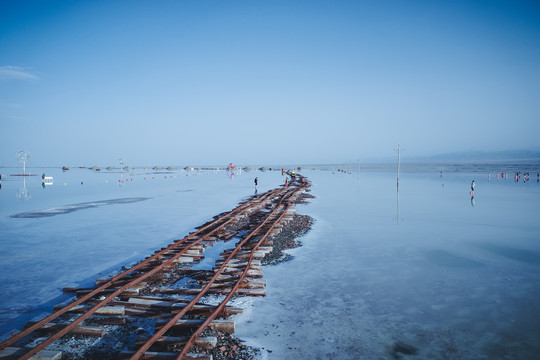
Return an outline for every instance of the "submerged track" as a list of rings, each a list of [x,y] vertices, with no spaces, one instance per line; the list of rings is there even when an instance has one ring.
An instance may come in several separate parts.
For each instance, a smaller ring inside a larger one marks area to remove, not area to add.
[[[11,349],[16,359],[30,359],[69,333],[92,333],[92,329],[84,324],[85,320],[107,324],[126,324],[126,318],[136,317],[153,319],[155,327],[153,335],[142,341],[127,345],[116,355],[121,358],[140,359],[152,358],[201,359],[211,359],[210,355],[205,357],[188,353],[193,345],[212,346],[212,339],[200,340],[205,329],[231,326],[229,322],[215,320],[242,311],[226,306],[230,299],[237,294],[254,295],[264,295],[264,282],[256,279],[262,275],[258,261],[271,249],[272,242],[267,239],[279,232],[284,223],[292,217],[294,203],[310,184],[304,177],[297,175],[297,180],[288,187],[280,187],[255,196],[228,212],[219,215],[182,239],[175,241],[134,266],[107,280],[97,280],[95,288],[77,289],[64,289],[65,292],[76,292],[78,299],[56,311],[0,344],[0,350]],[[235,247],[224,251],[216,262],[213,271],[194,270],[188,265],[203,258],[205,248],[218,241],[236,240]],[[200,301],[210,294],[219,294],[223,297],[217,305],[209,305]],[[200,284],[200,288],[178,285],[185,283],[185,279]],[[187,336],[175,336],[179,328],[187,328]],[[96,336],[106,336],[98,327]],[[41,341],[44,332],[47,336]]]

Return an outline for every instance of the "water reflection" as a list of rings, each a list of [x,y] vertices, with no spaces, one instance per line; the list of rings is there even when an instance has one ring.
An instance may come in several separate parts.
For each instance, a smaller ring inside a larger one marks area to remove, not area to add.
[[[396,203],[397,215],[396,220],[399,225],[400,219],[401,221],[404,220],[400,218],[400,210],[399,193],[399,184],[398,182],[396,189]]]
[[[125,186],[124,185],[123,177],[122,173],[123,175],[122,171],[120,174],[120,178],[118,182],[118,186],[121,187]]]
[[[18,189],[16,195],[19,200],[27,200],[31,198],[31,197],[30,193],[26,187],[26,176],[23,175],[23,187]]]

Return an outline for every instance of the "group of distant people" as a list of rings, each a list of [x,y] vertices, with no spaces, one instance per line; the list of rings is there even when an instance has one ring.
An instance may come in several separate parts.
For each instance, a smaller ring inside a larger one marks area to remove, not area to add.
[[[530,180],[530,173],[528,172],[524,172],[524,173],[517,171],[514,175],[514,180],[516,183],[520,181],[520,179],[523,179],[523,182],[526,182]],[[501,179],[506,180],[508,179],[508,173],[506,172],[501,172],[500,174],[496,172],[496,178],[497,180]],[[537,183],[540,182],[540,172],[537,172]],[[491,173],[488,173],[488,181],[492,180],[491,179]]]
[[[530,173],[528,172],[524,172],[524,173],[517,171],[514,176],[514,180],[516,183],[520,181],[521,177],[522,178],[524,183],[529,181],[530,179]],[[474,180],[472,180],[471,185],[471,189],[470,193],[471,197],[471,202],[474,207],[474,193],[475,187],[476,185]],[[496,179],[502,179],[507,180],[508,178],[508,173],[506,172],[501,172],[500,174],[496,172]],[[540,183],[540,172],[537,172],[537,183]],[[488,173],[488,181],[492,180],[491,179],[491,173]],[[442,170],[440,173],[441,179],[442,177]]]
[[[508,177],[508,173],[506,172],[501,172],[500,175],[497,171],[496,176],[496,178],[498,181],[500,176],[500,179],[505,179],[505,181]],[[492,180],[491,179],[491,173],[488,173],[488,181]]]
[[[518,182],[523,174],[523,182],[526,182],[530,180],[530,176],[529,172],[524,172],[526,173],[521,174],[521,172],[516,172],[515,176],[514,177],[515,182]],[[537,174],[537,183],[540,182],[540,172],[538,173]]]

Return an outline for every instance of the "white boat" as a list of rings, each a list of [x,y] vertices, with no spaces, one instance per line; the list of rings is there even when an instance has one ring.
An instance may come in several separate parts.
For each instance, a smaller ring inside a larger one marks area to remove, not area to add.
[[[42,182],[43,182],[44,185],[53,185],[53,177],[44,177]]]

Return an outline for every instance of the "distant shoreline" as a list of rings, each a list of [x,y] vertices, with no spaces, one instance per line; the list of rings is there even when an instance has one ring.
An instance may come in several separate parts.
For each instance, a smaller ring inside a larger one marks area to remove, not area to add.
[[[514,172],[540,172],[540,158],[535,159],[501,160],[456,160],[434,161],[400,161],[400,171],[405,172],[474,172],[493,173],[505,171],[510,173]],[[397,160],[392,162],[356,162],[329,164],[272,165],[248,165],[238,167],[243,172],[253,172],[280,171],[284,169],[299,168],[303,170],[338,171],[354,173],[361,172],[378,172],[395,171]],[[191,166],[187,167],[179,166],[172,170],[162,167],[157,170],[148,166],[135,166],[121,172],[119,168],[109,169],[103,168],[99,173],[104,174],[141,172],[152,173],[170,173],[208,171],[228,171],[223,167],[201,166]],[[23,176],[15,173],[21,167],[0,166],[0,173],[5,169],[13,169],[10,174],[5,173],[2,175],[15,176]],[[61,170],[63,166],[29,166],[26,170],[35,169],[56,169]],[[88,171],[97,172],[88,167],[73,167],[67,172],[80,171]]]

